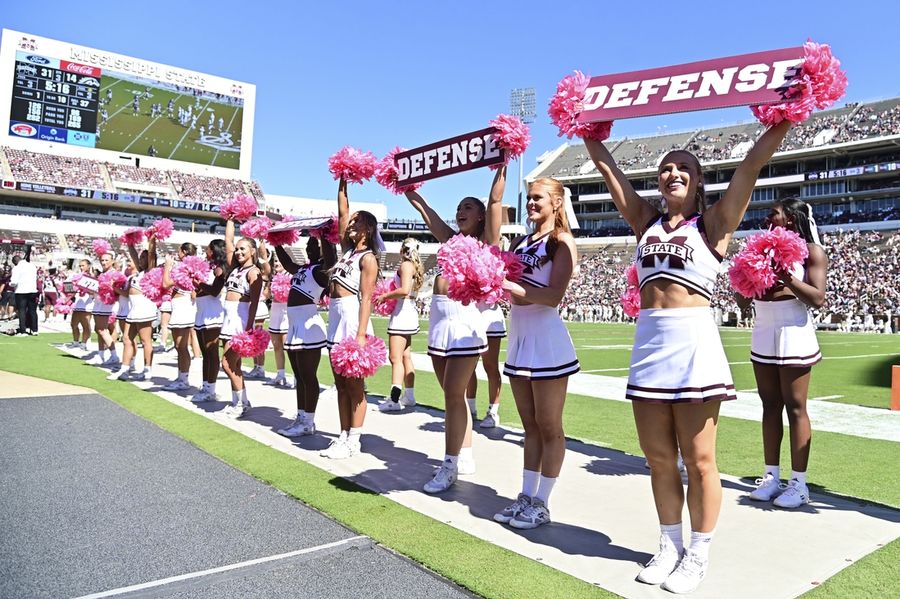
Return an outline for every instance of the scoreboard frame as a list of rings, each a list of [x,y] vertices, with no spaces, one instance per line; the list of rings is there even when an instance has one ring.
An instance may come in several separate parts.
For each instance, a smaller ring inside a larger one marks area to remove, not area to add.
[[[0,121],[3,125],[0,144],[17,149],[40,153],[73,156],[118,164],[134,164],[162,170],[174,170],[206,176],[250,180],[256,92],[255,85],[12,30],[3,28],[0,43]],[[199,97],[224,98],[242,107],[238,168],[232,168],[149,154],[144,148],[106,149],[94,137],[101,119],[100,84],[95,87],[98,98],[89,97],[95,73],[118,78],[124,78],[138,86],[155,82],[167,88],[190,91]],[[14,87],[28,79],[34,87],[58,84],[60,89],[39,89],[41,98],[15,98]],[[55,117],[40,122],[24,120],[30,106],[33,120],[39,110],[44,118],[47,106]],[[63,84],[70,84],[69,94],[63,94]],[[32,106],[40,101],[44,108]],[[41,78],[41,69],[48,71]]]

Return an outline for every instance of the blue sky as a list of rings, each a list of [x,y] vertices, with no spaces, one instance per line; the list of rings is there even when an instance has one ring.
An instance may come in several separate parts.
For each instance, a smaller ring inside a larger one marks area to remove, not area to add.
[[[536,87],[538,120],[532,125],[532,144],[525,156],[525,173],[535,166],[538,155],[562,143],[545,112],[557,81],[576,68],[594,76],[799,45],[808,37],[831,44],[851,80],[845,101],[863,101],[900,96],[900,82],[895,65],[900,53],[900,37],[886,32],[882,24],[899,13],[889,1],[819,2],[788,11],[786,2],[536,2],[529,0],[514,2],[269,2],[193,2],[161,0],[87,6],[69,2],[7,2],[0,16],[0,26],[256,84],[257,98],[252,175],[268,193],[330,199],[337,186],[327,171],[327,157],[346,143],[382,155],[396,145],[414,147],[481,128],[498,113],[508,112],[511,88]],[[748,108],[738,108],[620,121],[613,127],[613,138],[751,120]],[[446,218],[452,218],[457,201],[465,195],[487,196],[492,173],[484,169],[427,182],[421,191]],[[373,182],[351,188],[351,199],[387,203],[389,216],[413,217],[405,198],[394,196]],[[515,205],[517,168],[513,165],[505,202]]]

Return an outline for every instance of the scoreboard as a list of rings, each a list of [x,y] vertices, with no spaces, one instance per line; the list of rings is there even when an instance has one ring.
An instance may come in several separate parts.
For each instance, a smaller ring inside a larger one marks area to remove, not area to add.
[[[32,137],[46,141],[92,147],[96,145],[97,116],[101,75],[100,68],[48,57],[33,53],[18,51],[16,56],[10,116],[10,131],[21,137]]]

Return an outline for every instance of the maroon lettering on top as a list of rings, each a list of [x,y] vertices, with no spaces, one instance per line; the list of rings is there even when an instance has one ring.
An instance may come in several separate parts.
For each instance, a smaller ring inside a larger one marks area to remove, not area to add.
[[[641,247],[640,252],[641,265],[645,268],[651,268],[668,260],[669,269],[684,270],[686,261],[693,261],[693,249],[686,245],[687,236],[675,236],[664,242],[657,236],[647,236],[646,243]]]
[[[490,127],[436,142],[396,154],[394,159],[398,172],[398,183],[402,185],[410,185],[456,173],[497,164],[505,163],[505,150],[498,146],[495,138],[496,128]]]
[[[75,73],[86,76],[95,77],[101,77],[101,69],[99,68],[77,63],[60,60],[60,69],[64,71]]]
[[[585,94],[584,108],[577,118],[578,122],[595,122],[654,115],[746,105],[770,104],[791,101],[796,98],[790,84],[798,72],[804,56],[803,47],[793,47],[638,71],[592,77]]]

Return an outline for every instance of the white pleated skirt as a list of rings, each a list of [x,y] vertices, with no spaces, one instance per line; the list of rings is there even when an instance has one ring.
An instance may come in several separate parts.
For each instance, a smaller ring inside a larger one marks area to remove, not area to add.
[[[477,306],[483,318],[487,337],[496,337],[500,338],[508,336],[504,314],[500,304],[495,304],[492,306],[479,302]]]
[[[822,357],[815,333],[815,328],[806,305],[797,299],[779,301],[754,301],[756,316],[751,339],[751,362],[789,367],[809,367],[820,361]]]
[[[460,302],[450,299],[445,295],[433,295],[429,316],[428,355],[442,357],[456,357],[477,356],[487,350],[487,338],[483,319],[475,304],[464,305]]]
[[[289,321],[286,303],[277,302],[273,302],[269,318],[269,324],[268,329],[270,333],[277,334],[287,334],[289,327]]]
[[[224,321],[220,333],[220,338],[227,340],[238,333],[244,331],[248,322],[250,302],[243,302],[236,300],[226,300],[223,305],[224,311]]]
[[[413,335],[419,332],[419,317],[414,300],[409,298],[403,298],[397,302],[397,304],[389,319],[388,327],[387,331],[389,335]]]
[[[218,328],[222,328],[224,321],[224,308],[222,302],[218,296],[207,295],[197,297],[195,302],[196,314],[194,324],[195,329],[200,330]]]
[[[520,377],[534,380],[555,379],[569,376],[579,371],[580,367],[571,337],[556,308],[540,305],[518,305],[512,304],[510,314],[509,338],[507,345],[507,355],[503,370],[504,374],[509,377]]]
[[[129,323],[142,323],[154,321],[157,317],[158,309],[155,303],[142,294],[130,294],[128,298],[129,300],[129,308],[126,320]]]
[[[284,344],[285,349],[292,351],[320,349],[326,347],[327,336],[325,323],[318,311],[317,305],[310,304],[287,307],[286,312],[288,320],[288,329]],[[275,312],[273,305],[273,313]]]
[[[329,315],[327,329],[327,345],[329,349],[349,337],[357,337],[359,327],[359,310],[360,304],[357,296],[350,296],[336,298],[332,297],[329,306]],[[367,335],[375,335],[370,318],[366,331]]]
[[[169,325],[169,329],[184,329],[193,328],[196,320],[197,309],[194,302],[189,294],[179,294],[174,296],[170,303],[172,310]]]

